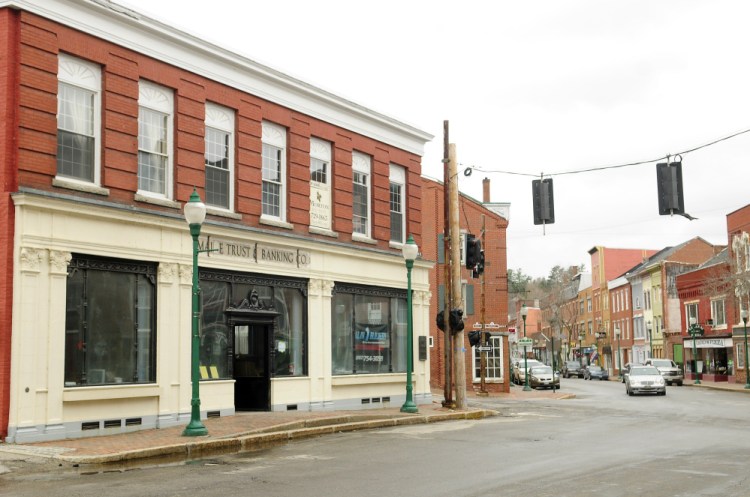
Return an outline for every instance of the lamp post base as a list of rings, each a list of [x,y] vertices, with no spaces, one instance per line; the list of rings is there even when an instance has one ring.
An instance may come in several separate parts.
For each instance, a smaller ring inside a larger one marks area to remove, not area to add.
[[[416,405],[413,401],[406,401],[402,406],[400,410],[400,412],[409,413],[418,413],[418,409]]]
[[[199,421],[192,420],[187,426],[183,432],[181,436],[204,436],[208,435],[208,431],[206,427]]]

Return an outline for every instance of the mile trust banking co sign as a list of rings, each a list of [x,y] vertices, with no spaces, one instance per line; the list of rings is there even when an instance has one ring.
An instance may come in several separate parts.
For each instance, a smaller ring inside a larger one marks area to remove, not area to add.
[[[208,256],[222,256],[260,264],[300,268],[309,267],[311,262],[311,252],[299,249],[258,243],[249,243],[242,241],[212,237],[199,240],[199,247],[201,251],[207,251]]]

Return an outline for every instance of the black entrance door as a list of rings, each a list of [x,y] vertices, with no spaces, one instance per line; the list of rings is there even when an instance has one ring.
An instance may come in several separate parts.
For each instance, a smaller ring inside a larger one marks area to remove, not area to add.
[[[233,375],[235,380],[235,409],[240,411],[255,410],[270,410],[270,354],[269,339],[272,328],[271,324],[246,323],[234,325]]]

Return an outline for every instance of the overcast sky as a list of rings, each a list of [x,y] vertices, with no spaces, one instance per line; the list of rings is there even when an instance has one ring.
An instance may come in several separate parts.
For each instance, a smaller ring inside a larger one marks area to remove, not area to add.
[[[655,163],[572,175],[562,173],[650,160],[685,151],[750,128],[750,0],[594,0],[478,1],[409,0],[369,2],[319,0],[247,2],[236,0],[122,0],[123,4],[305,81],[435,135],[425,150],[422,174],[442,180],[443,120],[450,121],[450,143],[455,143],[461,172],[468,166],[476,167],[472,176],[459,175],[460,191],[481,200],[483,177],[491,180],[491,201],[511,203],[508,236],[508,266],[535,277],[547,275],[553,266],[585,265],[590,270],[590,247],[661,249],[700,236],[714,244],[726,244],[726,214],[750,203],[750,132],[682,156],[686,211],[699,220],[658,215]],[[556,223],[545,228],[533,224],[531,182],[542,173],[553,178]]]

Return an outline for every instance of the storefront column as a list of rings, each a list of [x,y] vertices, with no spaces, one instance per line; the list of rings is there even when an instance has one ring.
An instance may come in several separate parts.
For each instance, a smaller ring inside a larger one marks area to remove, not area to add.
[[[16,435],[23,433],[32,439],[46,431],[62,429],[62,395],[64,371],[65,330],[65,291],[67,263],[70,259],[70,253],[54,251],[52,256],[46,249],[23,247],[18,250],[19,270],[14,286],[12,345],[11,392],[10,425],[16,427]]]
[[[430,313],[431,292],[427,291],[414,291],[413,305],[416,305],[412,312],[414,334],[413,339],[414,363],[414,370],[416,374],[417,383],[414,392],[415,401],[417,404],[431,402],[430,377],[430,367],[429,346],[426,346],[427,353],[426,360],[422,361],[419,356],[419,338],[424,336],[424,340],[429,340],[429,326],[431,322],[429,315]]]
[[[191,345],[192,291],[192,264],[179,264],[179,287],[177,303],[173,308],[175,312],[162,312],[158,323],[162,326],[162,320],[166,320],[169,326],[161,329],[174,329],[178,336],[168,337],[169,343],[175,344],[175,349],[171,350],[172,372],[178,376],[171,379],[169,386],[178,397],[176,401],[179,422],[187,422],[191,415],[191,397],[192,393],[191,372]],[[159,308],[164,309],[160,303]]]
[[[309,396],[312,410],[321,410],[333,408],[332,377],[332,294],[334,282],[330,280],[310,279],[308,286],[308,329],[309,359],[308,368],[311,381]]]
[[[184,411],[180,405],[180,401],[183,397],[180,366],[184,348],[184,343],[183,339],[168,334],[170,330],[183,330],[185,325],[183,321],[184,311],[179,307],[184,288],[182,284],[177,289],[175,286],[181,266],[177,264],[167,263],[159,263],[157,283],[157,361],[157,377],[160,389],[157,426],[162,427],[176,424],[178,420],[178,413]],[[188,275],[189,285],[193,283],[190,275]],[[182,283],[182,273],[180,273],[180,283]],[[175,309],[179,312],[169,312]]]

